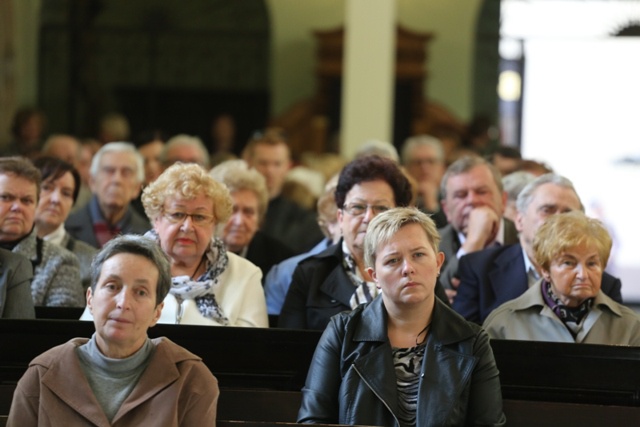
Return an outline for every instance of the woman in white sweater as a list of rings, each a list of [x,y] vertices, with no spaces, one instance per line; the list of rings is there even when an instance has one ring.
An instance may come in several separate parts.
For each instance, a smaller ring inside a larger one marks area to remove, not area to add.
[[[163,311],[159,323],[166,323],[228,326],[269,327],[264,294],[261,284],[261,271],[254,264],[226,250],[222,240],[215,237],[216,225],[225,224],[231,213],[232,202],[228,191],[224,185],[216,181],[199,165],[177,163],[165,170],[156,181],[145,188],[142,199],[146,214],[153,222],[153,229],[145,235],[157,240],[170,259],[171,263],[172,284],[169,295],[165,298]]]

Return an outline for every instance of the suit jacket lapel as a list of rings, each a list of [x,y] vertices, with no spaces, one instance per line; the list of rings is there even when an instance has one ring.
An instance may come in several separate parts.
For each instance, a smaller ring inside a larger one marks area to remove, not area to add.
[[[439,230],[441,238],[439,249],[441,251],[445,254],[445,264],[451,259],[455,258],[458,251],[461,245],[459,241],[457,233],[450,224]]]
[[[521,245],[517,244],[506,248],[494,261],[496,268],[492,269],[489,274],[489,281],[497,300],[499,304],[518,297],[524,293],[528,288],[528,283]]]
[[[99,246],[93,230],[93,222],[89,205],[91,202],[90,200],[86,205],[77,212],[71,215],[65,224],[65,227],[70,234],[78,239],[87,243],[99,249]]]

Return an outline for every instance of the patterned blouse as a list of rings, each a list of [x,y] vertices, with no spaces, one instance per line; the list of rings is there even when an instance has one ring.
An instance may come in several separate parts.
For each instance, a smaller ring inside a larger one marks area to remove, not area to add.
[[[409,348],[393,348],[392,352],[397,380],[399,421],[401,426],[416,426],[416,410],[422,363],[426,345],[422,344]]]

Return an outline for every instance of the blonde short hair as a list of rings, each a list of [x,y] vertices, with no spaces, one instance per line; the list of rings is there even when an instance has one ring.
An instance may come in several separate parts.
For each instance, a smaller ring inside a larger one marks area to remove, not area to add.
[[[335,181],[333,184],[326,187],[324,193],[319,198],[317,202],[317,213],[318,217],[317,221],[324,236],[330,239],[333,238],[328,226],[337,222],[337,207],[335,201],[335,189],[337,184]]]
[[[434,222],[428,215],[413,207],[400,207],[388,210],[377,215],[368,226],[364,242],[364,256],[365,266],[373,268],[375,265],[376,257],[376,253],[380,246],[390,241],[393,236],[403,227],[409,224],[418,224],[425,232],[426,236],[434,251],[437,255],[440,241],[440,236]]]
[[[232,200],[227,188],[209,175],[199,164],[186,164],[178,162],[168,168],[152,183],[143,190],[142,201],[147,217],[154,221],[163,213],[165,201],[169,198],[180,198],[190,200],[203,195],[211,200],[215,219],[218,224],[225,224],[232,213]]]
[[[257,170],[248,167],[247,163],[243,160],[228,160],[211,169],[209,173],[213,178],[225,185],[232,194],[237,191],[248,190],[255,194],[258,201],[258,215],[261,220],[266,213],[269,199],[265,178]]]
[[[584,244],[595,245],[602,263],[601,268],[606,267],[609,258],[612,245],[612,240],[607,230],[599,220],[588,217],[580,211],[573,211],[550,216],[538,230],[534,238],[533,247],[536,261],[544,270],[548,271],[552,261],[566,251]]]

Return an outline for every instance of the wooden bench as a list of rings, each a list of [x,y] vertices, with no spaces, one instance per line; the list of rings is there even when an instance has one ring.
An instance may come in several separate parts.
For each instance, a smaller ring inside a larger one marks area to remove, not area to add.
[[[492,341],[492,346],[499,370],[506,413],[509,418],[509,425],[536,425],[551,424],[576,425],[571,420],[583,420],[583,425],[593,425],[593,420],[603,420],[612,425],[623,425],[629,418],[640,426],[640,348],[517,341]],[[232,328],[173,325],[158,325],[150,330],[150,336],[165,336],[200,356],[219,380],[221,391],[219,406],[219,419],[259,422],[295,422],[300,401],[300,393],[320,332],[274,329]],[[0,414],[8,413],[13,389],[32,358],[46,350],[77,336],[90,337],[94,330],[92,323],[66,320],[0,320]]]
[[[221,388],[218,404],[218,419],[227,420],[259,421],[278,422],[288,422],[295,423],[297,419],[297,414],[300,407],[302,393],[299,391],[261,390],[241,389],[231,389]]]
[[[637,426],[640,422],[640,408],[619,406],[554,402],[513,400],[505,399],[503,403],[503,409],[508,421],[507,426],[527,427],[552,426],[574,427],[597,426],[606,424],[614,427]],[[242,421],[244,427],[255,426],[267,426],[284,423],[295,423],[301,399],[301,392],[270,390],[222,389],[218,404],[218,426],[231,426]],[[8,406],[5,411],[0,413],[8,413]],[[0,427],[4,426],[0,418]]]
[[[35,309],[36,319],[46,319],[53,320],[51,319],[64,320],[79,320],[84,311],[84,308],[78,307],[56,307],[36,306]]]
[[[503,401],[503,409],[507,419],[507,426],[528,427],[553,426],[574,427],[597,426],[605,424],[616,427],[635,426],[640,425],[640,407],[632,407],[590,404],[583,404],[556,402],[511,400],[507,399]],[[255,421],[259,419],[271,422],[295,422],[301,399],[301,392],[292,392],[265,390],[228,390],[222,389],[218,406],[218,420],[238,420]],[[248,414],[247,407],[258,409],[252,414]]]
[[[503,398],[508,399],[529,401],[533,400],[572,403],[580,403],[640,407],[640,347],[631,347],[521,341],[493,340],[491,344],[499,371]]]
[[[216,427],[279,427],[294,426],[299,427],[299,424],[284,422],[274,422],[242,421],[238,421],[216,420]],[[0,415],[0,427],[5,427],[7,422],[7,416]],[[320,427],[335,427],[336,425],[319,424],[315,424],[315,426]]]
[[[309,364],[321,333],[317,331],[303,331],[276,329],[168,325],[162,324],[149,329],[150,337],[165,336],[199,356],[219,380],[220,387],[263,388],[281,390],[300,390],[304,384]],[[0,383],[17,382],[33,358],[45,351],[74,337],[90,337],[94,331],[93,323],[68,320],[15,320],[1,319],[0,324],[0,362]]]

